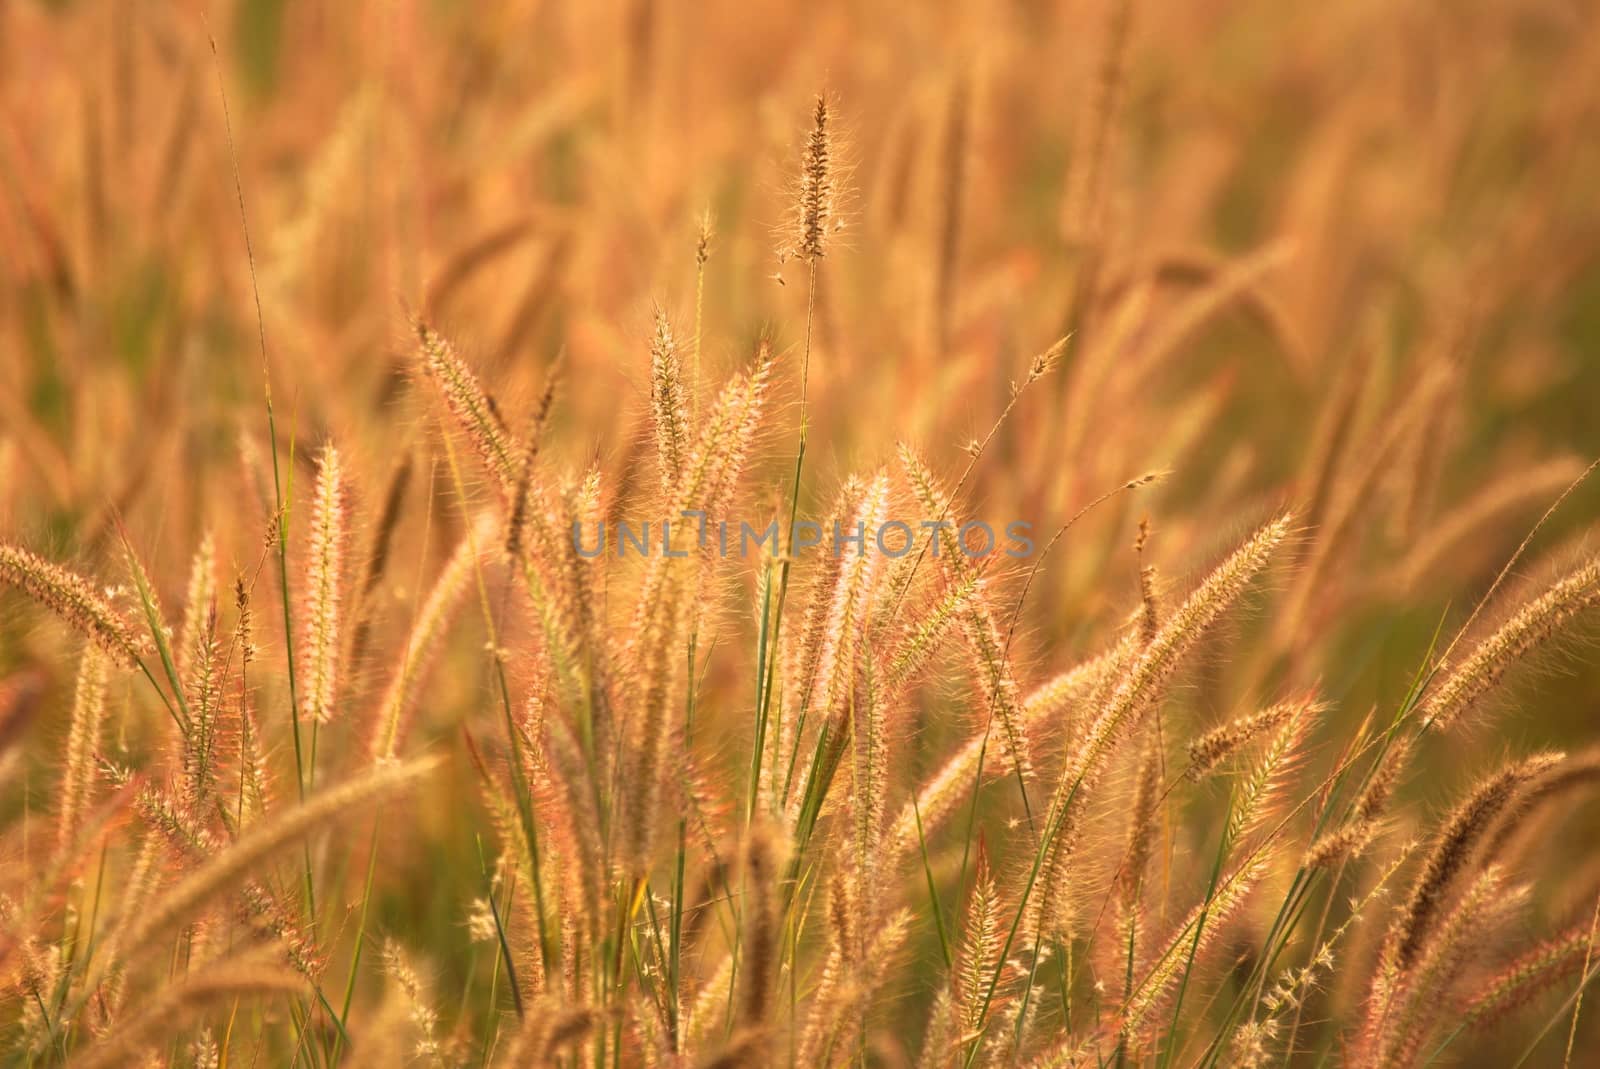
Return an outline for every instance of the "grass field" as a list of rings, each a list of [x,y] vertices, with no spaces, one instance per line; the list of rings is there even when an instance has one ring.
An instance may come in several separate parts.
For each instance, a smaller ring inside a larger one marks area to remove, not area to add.
[[[1146,1069],[1592,1066],[1600,1039],[1600,852],[1596,522],[1600,493],[1600,22],[1578,2],[936,4],[191,0],[9,0],[0,25],[0,1066],[1092,1067]]]

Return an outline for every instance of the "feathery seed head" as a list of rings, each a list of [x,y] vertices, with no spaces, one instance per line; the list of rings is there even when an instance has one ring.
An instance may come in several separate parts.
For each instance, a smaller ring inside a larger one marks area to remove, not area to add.
[[[1141,519],[1135,543],[1135,554],[1139,561],[1139,579],[1141,603],[1140,630],[1142,641],[1147,645],[1153,640],[1160,624],[1160,605],[1157,584],[1157,569],[1155,565],[1144,563],[1144,550],[1150,534],[1150,525],[1147,517]]]
[[[714,219],[709,206],[702,214],[698,228],[696,246],[696,265],[703,267],[709,259],[711,246],[714,236]]]
[[[1017,387],[1018,391],[1048,374],[1060,365],[1071,339],[1070,334],[1058,340],[1042,352],[1035,356],[1031,363],[1025,380]]]
[[[1256,738],[1281,726],[1291,719],[1307,712],[1314,702],[1310,697],[1276,703],[1264,709],[1236,718],[1213,729],[1191,742],[1188,748],[1190,764],[1187,774],[1190,780],[1201,780],[1228,758]]]
[[[1419,1053],[1440,1024],[1439,1006],[1451,998],[1464,969],[1482,952],[1510,916],[1527,900],[1527,887],[1509,886],[1502,867],[1491,864],[1474,880],[1413,959],[1403,960],[1397,975],[1391,960],[1382,961],[1368,1009],[1372,1012],[1366,1037],[1372,1056],[1360,1062],[1385,1068],[1416,1065]]]
[[[1493,689],[1508,669],[1557,634],[1575,616],[1600,602],[1600,559],[1592,559],[1566,575],[1516,611],[1502,626],[1483,640],[1422,705],[1423,722],[1430,728],[1446,731]]]
[[[0,581],[16,586],[98,645],[116,661],[128,667],[136,667],[144,645],[109,598],[95,589],[87,580],[14,545],[0,543]]]
[[[238,637],[238,645],[242,665],[247,666],[254,660],[256,651],[252,641],[253,623],[249,591],[242,576],[238,576],[235,580],[234,592],[237,615],[236,633]]]
[[[654,330],[651,343],[651,402],[663,495],[670,499],[682,473],[690,448],[688,421],[689,415],[679,349],[665,311],[656,308],[654,320]]]
[[[1301,863],[1307,869],[1331,868],[1346,859],[1360,856],[1380,831],[1379,821],[1356,819],[1318,838],[1307,852]]]
[[[192,564],[185,598],[183,619],[175,652],[180,679],[187,680],[193,665],[192,660],[199,629],[204,624],[204,617],[215,596],[215,545],[213,533],[208,530],[203,537]]]
[[[687,545],[680,542],[677,553],[652,556],[636,603],[628,652],[639,705],[626,757],[631,801],[624,824],[624,850],[631,864],[642,865],[647,861],[662,769],[661,758],[667,741],[666,718],[681,667],[681,639],[694,612],[699,583],[697,555],[681,556]],[[763,339],[752,371],[735,375],[724,388],[672,492],[669,516],[697,510],[712,518],[721,518],[732,502],[762,415],[772,364],[770,345]]]
[[[341,607],[348,533],[346,478],[338,452],[331,444],[325,448],[320,459],[314,496],[305,599],[302,645],[305,683],[303,714],[319,723],[328,723],[336,710],[341,628]]]
[[[835,202],[835,179],[832,171],[830,117],[826,96],[818,95],[813,114],[813,124],[802,155],[797,215],[796,253],[802,258],[813,261],[824,257],[833,222]]]
[[[1486,833],[1517,801],[1525,786],[1559,764],[1563,756],[1559,754],[1542,754],[1507,765],[1484,780],[1448,815],[1392,931],[1388,956],[1402,970],[1410,966],[1427,947],[1434,921],[1456,877],[1471,864]]]
[[[518,481],[521,450],[492,401],[476,377],[456,353],[451,343],[419,320],[415,325],[419,341],[421,370],[428,379],[434,382],[447,409],[460,430],[471,443],[504,493],[511,494]]]
[[[746,1025],[760,1025],[768,1019],[770,998],[776,977],[781,921],[781,882],[786,850],[776,828],[765,820],[752,823],[744,852],[744,880],[745,894],[743,943],[746,955],[740,978],[739,1020]]]
[[[1145,1028],[1171,995],[1171,990],[1186,972],[1188,961],[1214,943],[1230,917],[1238,912],[1267,870],[1266,857],[1249,860],[1219,880],[1215,889],[1202,904],[1196,906],[1168,938],[1161,943],[1161,951],[1128,1000],[1117,1026],[1119,1036],[1135,1046],[1141,1042]]]
[[[400,989],[408,1011],[409,1021],[417,1036],[414,1053],[418,1058],[431,1059],[440,1056],[441,1048],[435,1033],[439,1017],[431,1004],[429,991],[400,946],[392,939],[386,941],[383,950],[383,961],[386,974]]]
[[[1140,891],[1153,850],[1160,819],[1162,756],[1158,740],[1152,730],[1147,738],[1144,752],[1139,759],[1138,772],[1129,809],[1127,843],[1118,881],[1125,912],[1130,917],[1136,917]]]
[[[93,761],[100,744],[105,708],[106,679],[108,660],[98,647],[91,645],[85,648],[79,670],[62,775],[57,844],[58,851],[66,851],[76,833],[82,814],[87,812],[93,777]]]
[[[963,1035],[971,1035],[980,1030],[983,994],[990,974],[995,966],[1000,947],[1001,908],[984,841],[980,839],[972,890],[967,905],[965,935],[955,974],[955,1009]]]
[[[1286,515],[1261,528],[1201,582],[1192,594],[1176,609],[1112,691],[1079,747],[1070,767],[1072,780],[1082,775],[1137,714],[1153,699],[1176,669],[1180,660],[1228,607],[1232,605],[1262,569],[1289,534],[1291,518]]]
[[[1465,1006],[1463,1016],[1466,1022],[1475,1027],[1486,1026],[1510,1014],[1545,990],[1584,968],[1592,943],[1590,924],[1584,923],[1569,928],[1557,936],[1542,942],[1502,967],[1500,971],[1481,982]]]

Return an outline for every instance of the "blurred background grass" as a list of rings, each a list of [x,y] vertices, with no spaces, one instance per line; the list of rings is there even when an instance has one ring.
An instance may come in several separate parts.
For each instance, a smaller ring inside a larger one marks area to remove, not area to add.
[[[764,331],[792,355],[805,317],[805,275],[774,255],[787,215],[799,133],[819,89],[837,103],[851,172],[845,226],[824,268],[809,395],[814,426],[806,496],[819,513],[844,474],[886,462],[903,439],[953,473],[1038,351],[1071,330],[1066,364],[1019,407],[970,484],[973,514],[1048,531],[1099,491],[1151,467],[1172,473],[1153,494],[1093,515],[1044,569],[1020,640],[1030,679],[1093,651],[1138,596],[1130,526],[1149,513],[1154,557],[1173,578],[1191,574],[1273,506],[1307,507],[1307,555],[1324,529],[1314,501],[1347,495],[1349,528],[1309,597],[1308,637],[1272,647],[1272,606],[1237,626],[1274,655],[1208,663],[1185,700],[1212,718],[1246,695],[1316,680],[1338,705],[1326,734],[1341,740],[1370,707],[1393,708],[1442,621],[1458,623],[1560,485],[1600,451],[1600,22],[1588,4],[1555,1],[1145,4],[551,3],[11,0],[0,22],[0,534],[102,574],[118,516],[176,604],[191,547],[214,528],[225,565],[253,567],[267,523],[261,497],[262,366],[218,78],[225,87],[251,234],[280,433],[295,438],[296,486],[317,443],[335,436],[360,475],[370,518],[398,455],[428,455],[429,436],[408,384],[407,312],[423,312],[455,338],[507,412],[526,411],[560,360],[564,380],[550,438],[554,464],[631,471],[645,442],[651,304],[692,322],[696,228],[708,209],[716,230],[706,277],[704,354],[710,380],[743,363]],[[476,845],[461,829],[470,779],[464,769],[421,814],[378,898],[379,922],[425,947],[451,989],[490,959],[464,946],[461,917],[478,887]],[[1586,747],[1595,737],[1597,671],[1572,655],[1551,660],[1537,705],[1503,717],[1504,737],[1433,752],[1410,789],[1438,804],[1501,747]],[[402,629],[420,576],[453,541],[448,475],[427,465],[383,596]],[[482,638],[467,621],[430,695],[421,737],[446,738],[478,714]],[[58,704],[71,686],[50,626],[11,593],[0,595],[0,671],[42,664]],[[732,637],[708,680],[707,703],[736,736],[752,670],[752,644]],[[761,459],[751,519],[765,518],[781,488],[797,383],[785,375],[785,410]],[[1589,485],[1538,536],[1536,557],[1581,545],[1600,500]],[[1582,814],[1548,848],[1597,876],[1593,820]],[[941,753],[967,726],[939,720],[951,693],[924,699],[925,752]],[[1507,500],[1419,565],[1420,547],[1495,492]],[[748,574],[729,596],[729,636],[748,630]],[[59,725],[45,721],[32,759],[48,768]],[[134,754],[146,742],[136,721],[121,738]]]

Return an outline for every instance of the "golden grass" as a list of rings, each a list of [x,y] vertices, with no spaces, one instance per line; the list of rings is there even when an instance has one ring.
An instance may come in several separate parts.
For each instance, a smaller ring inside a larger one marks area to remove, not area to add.
[[[1497,0],[1455,9],[1244,4],[1046,6],[369,4],[22,2],[0,15],[0,433],[0,1067],[101,1066],[1015,1067],[1582,1066],[1600,1031],[1584,992],[1599,970],[1592,636],[1600,585],[1594,545],[1600,219],[1593,206],[1600,28],[1560,3]]]

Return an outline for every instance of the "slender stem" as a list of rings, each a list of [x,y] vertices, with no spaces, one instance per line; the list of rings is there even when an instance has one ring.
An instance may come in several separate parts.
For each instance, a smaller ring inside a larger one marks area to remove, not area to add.
[[[808,299],[802,361],[799,431],[791,493],[786,551],[780,568],[779,595],[769,651],[766,655],[765,682],[760,689],[758,720],[764,725],[767,719],[775,682],[778,643],[794,554],[794,543],[798,506],[809,427],[808,404],[809,361],[812,349],[818,273],[817,260],[813,258],[808,261]],[[806,710],[801,707],[789,769],[785,777],[785,797],[792,780],[794,758],[798,753]],[[758,773],[760,760],[759,753],[754,763]]]
[[[287,479],[281,474],[277,445],[278,441],[271,387],[267,339],[237,152],[231,128],[231,117],[216,42],[207,29],[223,112],[225,130],[258,327],[258,342],[263,378],[265,408],[269,435],[268,445],[272,463],[277,528],[275,541],[279,559],[279,583],[283,614],[286,668],[289,691],[292,734],[296,761],[297,795],[303,802],[306,790],[299,719],[299,707],[295,665],[287,544],[289,511],[292,498],[292,468],[294,452],[294,435],[290,435],[290,472]],[[304,869],[304,888],[307,922],[314,939],[316,913],[310,847],[303,847]]]
[[[911,796],[923,866],[930,902],[930,906],[933,912],[943,961],[947,970],[953,967],[954,961],[945,926],[942,908],[932,871],[927,849],[920,812],[915,790],[912,790]]]
[[[369,849],[369,860],[351,962],[338,1020],[342,1026],[346,1024],[353,1000],[359,967],[364,948],[367,922],[377,858],[377,846],[380,818],[375,815]],[[330,1065],[337,1065],[341,1055],[343,1035],[342,1029],[334,1040]]]
[[[475,580],[510,751],[509,765],[520,823],[529,849],[534,887],[535,907],[541,961],[547,976],[551,969],[550,945],[545,914],[540,845],[523,768],[521,743],[515,723],[509,686],[493,610],[484,576],[474,522],[470,516],[464,516],[468,549],[473,561]],[[449,429],[443,428],[442,438],[458,502],[465,513],[468,500],[463,476]]]
[[[1580,985],[1575,994],[1571,1022],[1563,1062],[1563,1069],[1570,1067],[1578,1028],[1584,985]],[[1589,973],[1594,949],[1597,927],[1600,927],[1600,897],[1597,897],[1586,944],[1584,962],[1582,971],[1585,976]]]

